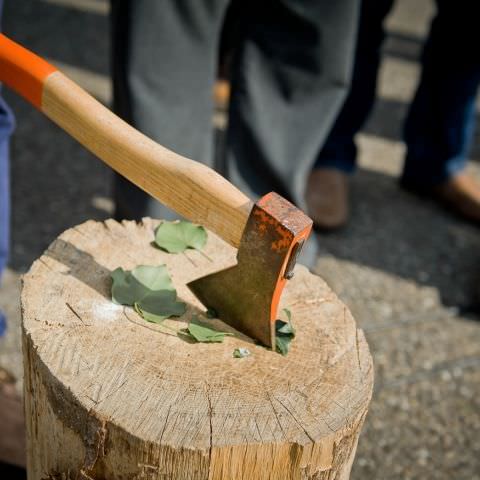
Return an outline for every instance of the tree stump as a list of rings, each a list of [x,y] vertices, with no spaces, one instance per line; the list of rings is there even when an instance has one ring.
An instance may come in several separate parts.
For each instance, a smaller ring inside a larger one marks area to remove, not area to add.
[[[186,326],[191,316],[205,311],[185,285],[188,281],[235,264],[235,250],[210,232],[204,253],[192,250],[172,256],[152,246],[154,227],[159,223],[146,218],[142,223],[90,222],[64,232],[34,264],[24,279],[22,298],[28,465],[28,479],[168,479],[177,480],[348,479],[359,436],[372,393],[373,377],[372,361],[365,339],[348,310],[322,280],[300,265],[284,293],[281,306],[290,308],[297,334],[287,357],[266,349],[216,319],[211,323],[234,334],[219,344],[190,343],[161,326],[145,322],[133,309],[113,304],[110,299],[110,272],[120,266],[129,271],[137,266],[166,264],[180,298],[188,304],[185,316],[167,321],[170,326]],[[245,346],[252,352],[248,358],[233,358],[233,350]]]

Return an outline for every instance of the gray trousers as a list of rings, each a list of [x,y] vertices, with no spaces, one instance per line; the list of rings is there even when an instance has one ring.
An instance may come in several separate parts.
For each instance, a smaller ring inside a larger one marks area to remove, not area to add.
[[[242,0],[238,4],[237,32],[231,71],[232,92],[225,150],[225,163],[229,179],[248,195],[254,198],[275,190],[304,209],[304,189],[306,178],[331,128],[348,90],[352,68],[359,4],[359,0]],[[180,154],[212,166],[214,160],[212,115],[213,111],[212,90],[216,77],[220,34],[230,0],[112,0],[114,108],[117,113],[149,137]],[[114,191],[118,218],[140,219],[143,215],[166,219],[171,216],[166,209],[121,177],[116,177]]]

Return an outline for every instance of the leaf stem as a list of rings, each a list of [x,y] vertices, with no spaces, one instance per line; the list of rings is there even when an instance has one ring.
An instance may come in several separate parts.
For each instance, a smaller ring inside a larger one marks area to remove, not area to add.
[[[186,251],[183,251],[182,253],[192,264],[195,268],[198,268],[198,265],[187,255]]]
[[[208,261],[213,262],[213,261],[206,253],[201,250],[198,249],[194,249],[197,251],[208,260]]]

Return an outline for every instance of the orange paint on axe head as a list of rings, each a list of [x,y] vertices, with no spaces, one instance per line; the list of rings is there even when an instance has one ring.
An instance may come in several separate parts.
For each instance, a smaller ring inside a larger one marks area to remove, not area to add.
[[[4,36],[0,33],[0,80],[19,94],[39,109],[42,107],[42,101],[43,87],[45,80],[49,75],[57,70],[54,66]]]

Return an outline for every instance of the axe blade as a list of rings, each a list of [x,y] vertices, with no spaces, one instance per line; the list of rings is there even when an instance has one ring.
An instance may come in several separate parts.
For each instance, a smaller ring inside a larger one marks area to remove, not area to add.
[[[286,282],[292,276],[296,259],[312,228],[312,220],[288,201],[274,193],[269,193],[260,199],[253,207],[246,225],[237,254],[237,265],[190,282],[188,286],[205,307],[213,309],[224,322],[271,348],[275,347],[275,325],[280,297]]]

